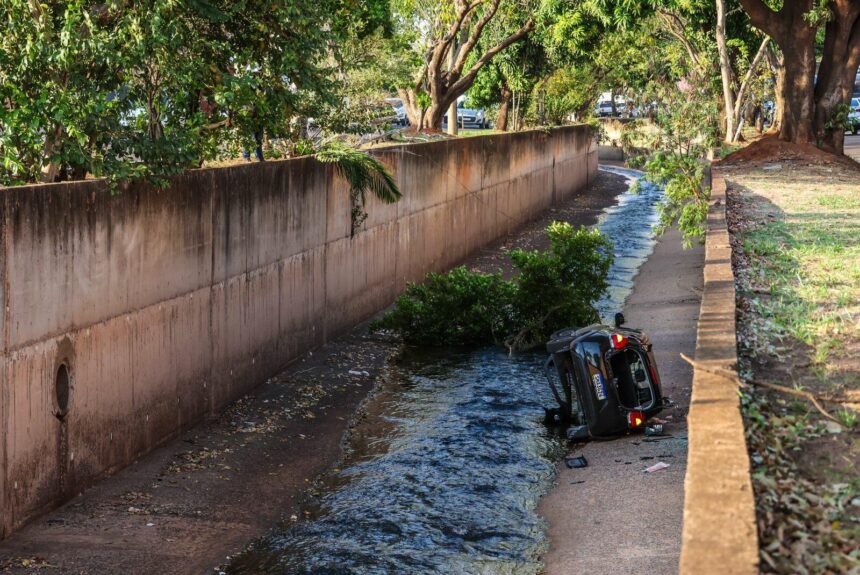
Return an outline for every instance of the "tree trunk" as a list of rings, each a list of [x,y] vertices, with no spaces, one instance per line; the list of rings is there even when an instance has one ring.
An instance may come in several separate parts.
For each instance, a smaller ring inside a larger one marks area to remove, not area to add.
[[[842,153],[844,144],[844,116],[852,94],[855,77],[860,59],[860,3],[838,0],[833,3],[833,16],[826,25],[825,34],[825,41],[814,94],[815,102],[815,134],[817,140],[823,148],[836,153]]]
[[[718,48],[723,95],[723,103],[725,119],[725,127],[724,142],[734,142],[736,112],[735,107],[735,96],[733,86],[732,70],[729,57],[725,31],[726,23],[726,9],[725,0],[716,0],[717,19],[716,26],[716,40]]]
[[[420,129],[433,130],[438,130],[441,128],[444,116],[448,110],[448,102],[439,103],[435,102],[427,110],[427,111],[423,119],[423,124]]]
[[[771,44],[766,54],[770,65],[776,77],[774,91],[775,95],[774,106],[772,112],[772,122],[770,130],[775,133],[779,133],[782,123],[782,117],[785,105],[784,97],[785,81],[785,71],[781,55],[777,54],[775,47]]]
[[[456,97],[449,105],[447,117],[448,123],[447,134],[454,136],[458,135],[458,125],[457,102]],[[459,46],[459,41],[455,38],[452,42],[449,51],[449,61],[448,74],[453,74]]]
[[[473,54],[485,29],[496,16],[502,0],[488,0],[484,2],[455,2],[455,11],[450,22],[441,25],[447,28],[442,35],[433,41],[425,56],[422,70],[411,88],[397,90],[407,96],[415,96],[420,90],[429,96],[431,104],[418,129],[438,130],[447,107],[472,86],[479,72],[499,53],[527,36],[535,26],[534,20],[530,18],[516,31],[506,36],[480,53]],[[410,121],[421,121],[417,97],[409,100],[402,95]],[[456,130],[456,112],[450,126]]]
[[[813,0],[786,0],[778,12],[771,9],[761,0],[740,0],[754,25],[772,37],[782,49],[785,74],[782,95],[784,103],[780,133],[780,139],[797,143],[810,143],[815,141],[814,125],[814,100],[813,95],[815,68],[815,47],[816,27],[807,20],[806,16],[813,7]]]
[[[507,83],[503,83],[501,90],[501,103],[496,120],[496,130],[507,131],[508,129],[508,123],[510,110],[513,94],[512,90],[508,87]]]
[[[43,153],[44,161],[41,170],[40,181],[43,183],[52,183],[58,181],[61,169],[60,164],[55,161],[53,157],[62,144],[62,140],[64,133],[63,127],[58,125],[48,131],[45,139],[45,143],[43,147]]]

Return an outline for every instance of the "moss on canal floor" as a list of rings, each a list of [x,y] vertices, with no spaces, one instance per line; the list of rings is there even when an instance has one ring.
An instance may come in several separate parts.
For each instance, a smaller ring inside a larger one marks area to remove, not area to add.
[[[738,342],[741,378],[772,382],[809,391],[825,399],[825,406],[839,422],[825,419],[805,400],[748,386],[742,396],[748,445],[751,457],[761,549],[761,570],[765,573],[860,573],[860,444],[856,411],[860,404],[860,167],[843,160],[783,146],[768,157],[729,158],[720,168],[727,180],[729,217],[738,300]]]

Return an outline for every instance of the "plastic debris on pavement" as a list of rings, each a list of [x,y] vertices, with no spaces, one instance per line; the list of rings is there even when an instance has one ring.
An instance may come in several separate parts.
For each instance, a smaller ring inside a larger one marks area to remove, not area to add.
[[[649,467],[644,470],[645,473],[651,473],[665,469],[671,465],[661,461]]]

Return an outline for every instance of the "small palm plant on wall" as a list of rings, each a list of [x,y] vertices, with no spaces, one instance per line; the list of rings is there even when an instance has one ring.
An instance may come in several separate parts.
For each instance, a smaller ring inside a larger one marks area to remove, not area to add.
[[[391,174],[379,160],[367,153],[352,147],[338,140],[332,140],[321,147],[316,154],[317,161],[334,164],[336,170],[350,185],[351,220],[350,237],[354,236],[356,231],[364,222],[368,215],[365,208],[367,193],[371,193],[384,203],[389,204],[397,202],[402,196],[398,187]]]

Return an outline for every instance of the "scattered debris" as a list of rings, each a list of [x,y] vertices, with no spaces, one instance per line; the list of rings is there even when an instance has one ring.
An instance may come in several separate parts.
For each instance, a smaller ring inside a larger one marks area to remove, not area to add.
[[[584,440],[590,438],[588,427],[584,425],[575,426],[568,429],[566,435],[569,440]]]
[[[356,376],[362,376],[369,377],[370,373],[368,371],[350,370],[349,370],[348,374]]]
[[[645,427],[645,435],[650,437],[653,436],[660,436],[664,435],[664,428],[662,424],[657,424],[650,426]]]
[[[664,433],[663,435],[648,437],[642,440],[646,443],[651,443],[667,439],[671,439],[673,436]]]
[[[572,469],[577,468],[583,468],[588,466],[588,462],[584,456],[580,456],[573,458],[569,458],[565,460],[567,467]]]
[[[669,464],[661,461],[649,467],[644,470],[645,473],[651,473],[665,469],[671,466]]]
[[[827,421],[825,424],[826,431],[831,434],[837,434],[842,433],[843,427],[838,423],[834,421]]]

